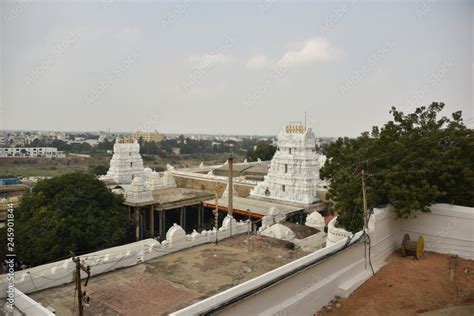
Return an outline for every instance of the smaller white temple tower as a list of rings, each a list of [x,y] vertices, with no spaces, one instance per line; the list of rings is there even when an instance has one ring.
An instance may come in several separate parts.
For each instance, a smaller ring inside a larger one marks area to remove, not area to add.
[[[129,202],[136,203],[143,203],[153,201],[152,191],[146,188],[144,182],[143,178],[139,177],[135,177],[132,182],[132,183],[128,188],[125,193],[126,200]]]
[[[251,196],[263,197],[304,204],[311,204],[318,200],[316,192],[318,185],[321,181],[319,177],[319,171],[324,163],[325,157],[316,153],[316,141],[315,136],[311,129],[306,127],[300,123],[298,124],[291,124],[283,128],[278,137],[278,147],[271,162],[268,174],[264,177],[264,181],[259,183],[250,193]]]
[[[143,162],[140,152],[140,146],[137,141],[127,138],[122,139],[118,139],[114,145],[114,153],[110,163],[109,169],[106,175],[100,178],[103,180],[111,180],[119,184],[131,184],[133,179],[137,177],[145,178]]]

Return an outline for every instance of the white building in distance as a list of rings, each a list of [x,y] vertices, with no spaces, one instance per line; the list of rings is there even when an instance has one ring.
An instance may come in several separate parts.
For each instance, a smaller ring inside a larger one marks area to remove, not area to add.
[[[65,156],[64,151],[59,151],[54,147],[8,147],[6,148],[0,148],[0,158],[6,158],[10,157],[17,158],[31,157],[32,158],[36,157],[45,158],[64,158]]]
[[[269,198],[303,204],[311,204],[318,201],[317,192],[318,186],[322,181],[319,177],[319,170],[325,164],[326,156],[316,153],[316,139],[311,129],[306,127],[301,124],[290,124],[283,129],[278,136],[277,149],[271,162],[269,172],[264,178],[264,182],[259,182],[255,188],[250,192],[250,196]]]

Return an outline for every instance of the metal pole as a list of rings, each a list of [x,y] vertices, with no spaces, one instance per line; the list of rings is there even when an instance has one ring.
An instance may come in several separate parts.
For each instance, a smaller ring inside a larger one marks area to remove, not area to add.
[[[366,193],[365,178],[365,174],[363,168],[361,172],[362,179],[362,183],[363,203],[363,210],[364,222],[364,226],[363,228],[364,234],[367,234],[367,225],[368,227],[367,218],[367,206]],[[365,259],[365,269],[367,269],[367,239],[365,235],[364,237],[364,241]]]
[[[228,215],[233,218],[233,156],[231,155],[228,160]],[[230,222],[230,238],[232,235],[232,219]]]
[[[233,214],[233,156],[230,156],[228,160],[228,207],[228,213],[231,217]]]
[[[215,212],[214,210],[215,219],[216,237],[215,242],[217,245],[218,241],[218,235],[217,237],[218,231],[218,209],[219,211],[218,204],[218,186],[216,182],[214,190],[215,192]]]

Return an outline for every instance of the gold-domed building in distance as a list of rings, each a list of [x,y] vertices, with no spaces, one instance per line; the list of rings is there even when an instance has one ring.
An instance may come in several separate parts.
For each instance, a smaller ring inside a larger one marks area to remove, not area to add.
[[[138,141],[140,138],[145,142],[152,142],[150,141],[156,142],[160,142],[164,140],[165,139],[165,135],[157,131],[151,132],[145,132],[137,131],[135,132],[134,132],[132,137],[136,140]]]

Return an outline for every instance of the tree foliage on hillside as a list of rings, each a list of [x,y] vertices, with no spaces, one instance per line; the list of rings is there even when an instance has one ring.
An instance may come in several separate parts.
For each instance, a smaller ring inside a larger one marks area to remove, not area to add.
[[[53,140],[48,140],[36,138],[30,143],[25,145],[25,147],[54,147],[61,151],[79,153],[87,153],[91,154],[98,153],[104,153],[108,150],[113,150],[114,141],[110,141],[106,139],[102,142],[98,143],[97,146],[92,146],[86,142],[76,142],[68,143],[62,140],[57,139]]]
[[[261,142],[257,143],[256,148],[248,151],[247,154],[247,158],[251,161],[257,161],[259,158],[264,161],[267,161],[272,159],[275,153],[277,148],[274,146],[265,142]]]
[[[138,141],[140,145],[140,153],[143,155],[158,155],[163,158],[167,158],[175,155],[174,150],[179,149],[180,154],[218,154],[243,151],[246,151],[254,146],[258,142],[255,140],[244,138],[240,143],[233,140],[226,140],[226,141],[206,139],[194,139],[181,135],[177,138],[165,139],[163,141],[157,142],[152,141],[148,142],[143,141],[143,139],[139,139]]]
[[[95,176],[97,176],[106,175],[108,171],[109,167],[110,166],[103,164],[99,164],[101,165],[89,165],[89,173]]]
[[[405,114],[393,107],[391,112],[393,119],[380,128],[374,126],[371,133],[365,132],[356,138],[340,138],[324,150],[328,160],[321,170],[321,177],[330,181],[329,195],[339,213],[338,222],[346,229],[354,232],[361,229],[363,225],[361,183],[361,172],[363,168],[368,175],[366,179],[368,207],[391,204],[399,218],[408,218],[417,210],[429,213],[429,206],[434,203],[449,203],[474,207],[474,131],[464,123],[460,111],[453,113],[451,118],[439,117],[444,105],[443,103],[433,103],[427,107],[417,108],[413,113]]]
[[[102,183],[91,175],[83,173],[71,173],[62,176],[40,181],[34,188],[31,193],[27,193],[22,197],[20,205],[14,212],[15,216],[15,248],[17,257],[32,265],[37,265],[61,259],[68,256],[70,251],[81,253],[114,246],[125,243],[129,240],[131,224],[127,210],[121,203],[123,198],[110,192]],[[3,228],[1,234],[5,237],[5,232]],[[4,244],[1,249],[5,251]]]

